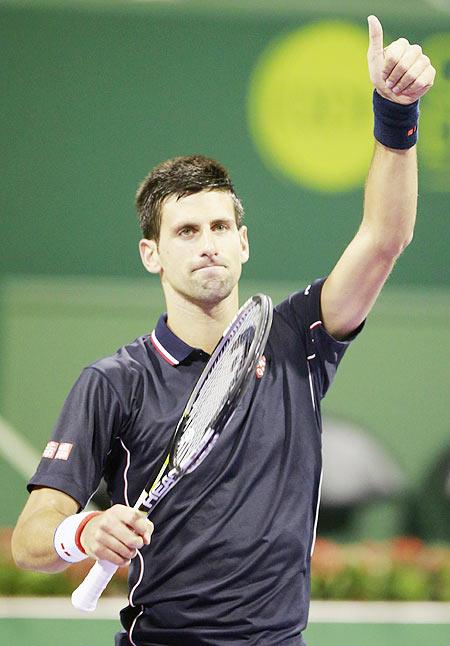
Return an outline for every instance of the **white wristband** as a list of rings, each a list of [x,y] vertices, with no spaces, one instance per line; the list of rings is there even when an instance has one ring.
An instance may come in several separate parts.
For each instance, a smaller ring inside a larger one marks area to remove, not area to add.
[[[92,515],[92,512],[82,512],[66,517],[55,530],[54,539],[54,547],[60,558],[69,563],[75,563],[88,558],[88,555],[81,551],[77,545],[75,539],[78,528],[80,524],[87,516]]]

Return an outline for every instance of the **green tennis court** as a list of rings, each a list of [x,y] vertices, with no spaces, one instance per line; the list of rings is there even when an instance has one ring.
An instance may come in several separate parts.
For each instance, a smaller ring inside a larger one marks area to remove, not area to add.
[[[411,646],[447,646],[450,638],[450,625],[440,625],[368,624],[331,623],[327,624],[311,624],[305,634],[308,646],[359,646],[363,644],[367,646],[397,646],[401,643],[406,643]],[[106,620],[16,619],[3,619],[0,623],[0,639],[3,644],[15,644],[15,646],[46,646],[64,644],[64,646],[78,646],[82,644],[96,644],[96,646],[112,646],[113,636],[118,627],[118,621]]]
[[[450,603],[383,603],[345,602],[316,602],[311,603],[310,624],[305,634],[308,646],[397,646],[403,642],[411,646],[447,646],[450,639]],[[119,628],[119,620],[113,619],[124,600],[114,598],[101,600],[97,614],[75,619],[75,612],[71,607],[68,599],[4,599],[0,614],[0,643],[18,646],[50,646],[54,645],[75,646],[93,644],[97,646],[110,646],[113,642],[113,635]]]

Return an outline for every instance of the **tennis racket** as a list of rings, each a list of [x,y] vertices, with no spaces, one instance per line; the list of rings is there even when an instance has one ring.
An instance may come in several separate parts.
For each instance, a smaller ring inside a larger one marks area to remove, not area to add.
[[[196,383],[176,428],[164,458],[158,467],[156,479],[152,477],[139,497],[134,507],[149,514],[184,475],[195,470],[208,454],[231,419],[241,398],[253,376],[257,364],[264,350],[272,322],[272,301],[267,295],[259,294],[250,298],[241,308],[223,335]],[[94,611],[99,598],[119,566],[100,559],[94,565],[84,580],[72,595],[72,603],[75,608],[86,611]]]

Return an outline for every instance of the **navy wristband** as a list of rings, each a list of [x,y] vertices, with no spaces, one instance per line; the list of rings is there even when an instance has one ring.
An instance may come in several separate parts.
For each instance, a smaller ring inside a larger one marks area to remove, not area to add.
[[[374,133],[375,139],[387,147],[395,149],[409,149],[417,143],[418,134],[419,100],[409,105],[404,105],[393,102],[381,96],[374,89],[373,98],[374,124]]]

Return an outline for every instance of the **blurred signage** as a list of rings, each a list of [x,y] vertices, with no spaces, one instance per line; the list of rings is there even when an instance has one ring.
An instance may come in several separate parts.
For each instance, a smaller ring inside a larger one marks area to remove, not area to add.
[[[372,131],[371,85],[368,75],[366,58],[368,37],[366,28],[348,22],[335,21],[311,23],[274,41],[262,54],[252,74],[248,99],[248,112],[250,129],[258,151],[267,164],[302,186],[324,192],[342,192],[361,186],[365,179],[373,150]],[[428,171],[425,175],[427,186],[432,190],[449,191],[450,166],[450,34],[440,34],[425,38],[422,44],[424,51],[429,55],[438,71],[435,87],[424,99],[424,109],[420,127],[422,135],[420,146],[421,161]]]

